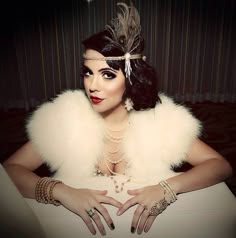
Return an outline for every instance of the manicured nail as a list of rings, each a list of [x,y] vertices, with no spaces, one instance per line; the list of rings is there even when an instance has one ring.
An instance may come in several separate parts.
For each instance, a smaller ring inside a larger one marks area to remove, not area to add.
[[[101,232],[102,236],[105,236],[106,235],[106,231],[104,230]]]
[[[135,231],[135,227],[132,226],[131,229],[131,233],[134,233]]]
[[[116,229],[115,228],[114,224],[112,222],[111,225],[112,230]]]
[[[118,216],[121,215],[121,211],[118,211],[117,214]]]

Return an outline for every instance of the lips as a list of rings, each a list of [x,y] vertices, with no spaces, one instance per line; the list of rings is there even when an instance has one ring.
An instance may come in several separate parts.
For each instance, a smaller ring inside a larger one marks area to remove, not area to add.
[[[101,103],[104,99],[102,99],[98,97],[94,96],[90,96],[91,101],[93,104],[97,104]]]

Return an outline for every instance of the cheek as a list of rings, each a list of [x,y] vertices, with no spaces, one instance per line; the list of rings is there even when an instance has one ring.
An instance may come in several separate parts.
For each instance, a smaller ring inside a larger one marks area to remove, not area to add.
[[[88,81],[85,79],[83,79],[83,83],[85,91],[88,92]]]
[[[124,92],[125,88],[123,82],[122,84],[120,83],[121,84],[111,85],[108,89],[107,87],[107,92],[111,95],[115,95],[121,97],[122,97],[122,96]]]

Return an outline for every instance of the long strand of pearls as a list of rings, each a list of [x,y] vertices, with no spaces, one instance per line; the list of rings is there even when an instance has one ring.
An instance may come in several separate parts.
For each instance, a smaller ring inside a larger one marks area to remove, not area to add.
[[[110,167],[108,163],[108,162],[113,165],[117,165],[118,164],[124,160],[124,154],[120,154],[120,146],[123,140],[123,133],[127,125],[127,123],[123,128],[119,130],[115,130],[107,127],[104,134],[104,141],[105,145],[104,146],[103,159],[106,167],[111,175],[111,177],[107,174],[102,173],[98,168],[96,174],[99,175],[108,177],[113,181],[115,188],[115,192],[118,193],[122,192],[124,189],[125,184],[126,184],[131,181],[131,176],[128,177],[124,174],[120,174],[113,171]],[[119,185],[116,179],[114,178],[117,176],[124,176],[126,179]],[[115,156],[120,157],[120,158],[116,160],[110,158],[112,157],[109,156]]]
[[[119,184],[118,186],[117,180],[116,180],[114,175],[123,175],[112,171],[106,161],[105,159],[105,164],[107,168],[112,175],[113,176],[109,176],[110,178],[113,182],[115,186],[115,192],[118,193],[122,192],[124,188],[124,185],[131,181],[131,176],[128,177],[126,181],[122,182],[120,186],[120,190],[119,188]],[[104,176],[108,176],[107,174]]]
[[[122,135],[125,128],[124,126],[121,130],[114,130],[107,127],[104,134],[105,137],[104,140],[106,146],[104,146],[104,150],[106,148],[107,155],[106,157],[104,152],[103,155],[103,157],[106,158],[107,161],[115,165],[119,163],[124,160],[123,155],[122,156],[120,159],[116,160],[112,160],[109,155],[109,154],[115,156],[113,155],[118,155],[120,150],[120,144],[122,143],[123,139],[123,135],[121,136],[116,136],[112,134],[112,132],[121,133],[122,133]]]
[[[116,165],[117,164],[123,161],[124,160],[124,156],[122,156],[122,158],[117,160],[113,160],[115,161],[111,160],[109,157],[105,157],[104,155],[105,160],[106,160],[112,164]]]

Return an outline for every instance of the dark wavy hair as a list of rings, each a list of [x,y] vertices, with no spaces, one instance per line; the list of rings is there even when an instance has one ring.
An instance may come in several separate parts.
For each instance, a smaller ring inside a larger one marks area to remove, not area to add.
[[[150,108],[154,108],[157,102],[161,102],[158,96],[157,83],[158,83],[156,71],[148,64],[142,59],[130,59],[132,70],[130,78],[132,83],[132,86],[127,78],[125,80],[125,91],[123,95],[123,102],[129,97],[133,102],[133,108],[138,111]],[[82,42],[85,48],[85,50],[90,49],[97,51],[106,57],[111,56],[122,56],[125,54],[119,48],[110,43],[108,38],[111,37],[110,32],[106,30],[93,35]],[[107,64],[111,67],[117,70],[121,69],[125,76],[125,60],[106,60]],[[144,41],[142,37],[138,49],[137,47],[131,54],[141,54],[144,49]]]

